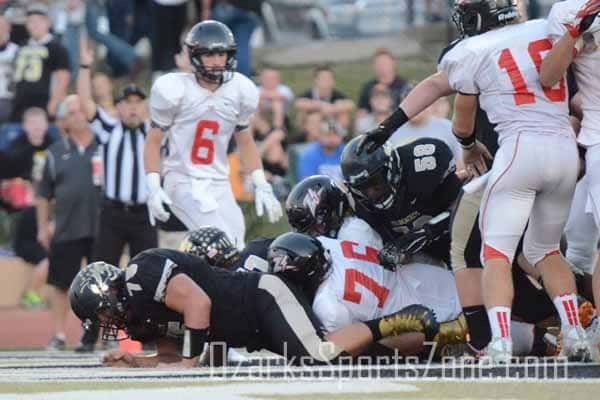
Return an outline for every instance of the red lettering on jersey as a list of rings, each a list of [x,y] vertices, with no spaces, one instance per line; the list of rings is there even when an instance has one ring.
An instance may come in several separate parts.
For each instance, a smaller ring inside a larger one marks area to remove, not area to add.
[[[541,54],[542,52],[551,50],[553,46],[551,41],[548,39],[542,39],[530,43],[528,46],[528,52],[535,65],[538,72],[539,73],[541,69],[541,65],[543,60]],[[548,99],[553,102],[561,102],[566,100],[566,88],[565,79],[561,78],[558,88],[543,87],[543,91]]]
[[[360,260],[363,261],[367,261],[375,264],[379,264],[378,251],[373,248],[368,246],[364,246],[365,252],[364,254],[358,253],[356,252],[358,244],[357,242],[347,241],[342,241],[341,245],[342,252],[345,258]]]
[[[219,128],[219,124],[217,121],[209,120],[201,120],[197,123],[194,141],[191,151],[191,160],[193,164],[198,164],[207,165],[212,163],[214,159],[214,142],[211,137],[204,137],[203,135],[205,130],[210,131],[214,135],[218,134]],[[201,149],[206,149],[201,153]]]
[[[343,299],[350,302],[358,304],[362,301],[362,296],[360,292],[356,291],[356,284],[359,284],[367,289],[377,297],[378,301],[377,308],[383,308],[389,294],[389,289],[386,288],[380,285],[373,279],[361,272],[355,269],[347,269],[345,272],[345,277],[344,294]]]
[[[524,78],[518,67],[514,58],[510,50],[505,48],[502,52],[498,62],[499,66],[507,71],[515,92],[514,94],[514,98],[516,105],[530,104],[535,103],[535,97],[534,93],[528,91],[526,83]]]
[[[514,95],[515,105],[521,105],[535,103],[535,95],[528,90],[525,80],[509,48],[502,50],[498,63],[499,67],[507,71],[515,92]],[[539,39],[528,44],[528,53],[539,74],[541,66],[543,60],[541,54],[544,51],[548,51],[552,49],[552,42],[548,39]],[[543,87],[544,95],[552,102],[562,102],[566,100],[566,86],[564,77],[560,80],[558,89]]]

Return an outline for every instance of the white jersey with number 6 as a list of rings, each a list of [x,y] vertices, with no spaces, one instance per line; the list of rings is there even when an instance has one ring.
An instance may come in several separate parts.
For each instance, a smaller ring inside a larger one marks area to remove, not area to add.
[[[464,39],[458,43],[442,57],[438,69],[446,73],[451,87],[458,92],[467,94],[478,95],[481,106],[487,113],[491,123],[496,124],[500,144],[507,137],[523,133],[529,133],[551,135],[573,135],[568,116],[568,94],[564,77],[552,88],[542,87],[539,78],[539,72],[544,57],[553,45],[548,36],[548,26],[545,20],[535,20],[524,23],[511,25],[476,36]]]
[[[168,155],[163,161],[163,174],[173,171],[199,179],[227,180],[229,172],[227,150],[232,135],[236,129],[248,127],[250,117],[256,110],[258,103],[258,91],[254,83],[243,75],[236,72],[233,78],[212,92],[199,85],[193,73],[171,73],[161,76],[153,85],[150,98],[150,117],[153,122],[166,129],[168,144]]]
[[[365,321],[391,314],[411,304],[422,304],[434,310],[438,321],[445,321],[457,318],[461,311],[454,279],[450,272],[439,267],[415,263],[405,265],[395,272],[387,270],[378,264],[378,252],[373,248],[346,240],[342,241],[319,236],[319,240],[330,253],[332,261],[331,271],[318,290],[313,305],[313,310],[329,332],[354,322]]]

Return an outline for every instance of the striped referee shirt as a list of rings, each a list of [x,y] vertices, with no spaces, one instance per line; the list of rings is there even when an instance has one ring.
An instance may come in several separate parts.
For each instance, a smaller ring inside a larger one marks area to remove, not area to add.
[[[145,204],[148,196],[145,180],[145,172],[143,158],[144,142],[150,127],[147,121],[137,128],[132,130],[123,126],[120,120],[108,115],[101,107],[97,107],[95,115],[91,122],[91,127],[97,139],[102,145],[102,149],[104,172],[104,193],[108,199],[122,202],[128,204]]]

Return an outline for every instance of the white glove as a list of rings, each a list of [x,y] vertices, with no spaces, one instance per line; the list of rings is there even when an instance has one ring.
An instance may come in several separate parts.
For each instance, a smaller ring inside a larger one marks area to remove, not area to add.
[[[255,203],[257,216],[262,217],[265,208],[266,209],[269,222],[272,223],[277,222],[283,215],[281,204],[275,196],[272,187],[267,181],[263,169],[256,169],[251,174],[251,178],[255,188]]]
[[[168,220],[170,213],[165,210],[163,203],[171,206],[172,202],[166,193],[165,193],[160,184],[160,174],[156,172],[151,172],[146,175],[146,181],[149,192],[149,196],[147,202],[150,222],[153,227],[155,224],[157,219],[164,222]]]

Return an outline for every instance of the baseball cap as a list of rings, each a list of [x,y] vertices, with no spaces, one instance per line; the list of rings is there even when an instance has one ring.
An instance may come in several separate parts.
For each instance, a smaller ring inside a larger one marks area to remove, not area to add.
[[[119,94],[115,100],[116,103],[120,102],[128,97],[133,95],[138,96],[143,100],[147,98],[144,92],[140,87],[133,83],[132,83],[123,87],[119,93]]]
[[[48,12],[49,12],[48,8],[45,4],[39,3],[35,3],[27,7],[26,12],[26,16],[35,15],[39,15],[48,16]]]

